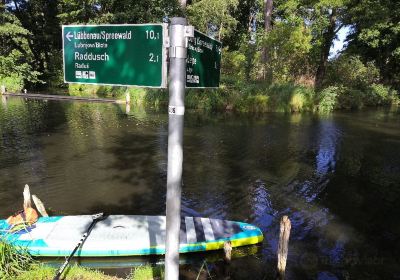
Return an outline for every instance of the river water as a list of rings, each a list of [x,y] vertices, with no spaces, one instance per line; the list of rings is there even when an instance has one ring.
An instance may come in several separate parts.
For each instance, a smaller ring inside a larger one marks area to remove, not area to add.
[[[193,254],[183,258],[181,270],[182,279],[195,278],[205,259],[213,279],[272,279],[275,275],[277,242],[279,234],[279,219],[287,214],[292,222],[287,269],[287,279],[400,279],[400,109],[392,109],[337,113],[327,116],[308,114],[264,114],[258,116],[196,112],[187,112],[185,116],[184,143],[184,165],[182,203],[182,214],[245,221],[262,228],[265,238],[263,244],[234,250],[234,258],[230,266],[223,263],[221,253]],[[21,208],[23,186],[29,183],[32,193],[37,194],[51,213],[60,215],[87,214],[103,211],[112,214],[165,215],[165,208],[168,118],[165,110],[155,111],[133,108],[127,114],[125,106],[110,104],[30,100],[2,97],[0,108],[0,216],[4,217]],[[105,260],[101,265],[107,273],[122,275],[127,272],[127,268],[118,268],[143,262],[162,263],[162,258]]]

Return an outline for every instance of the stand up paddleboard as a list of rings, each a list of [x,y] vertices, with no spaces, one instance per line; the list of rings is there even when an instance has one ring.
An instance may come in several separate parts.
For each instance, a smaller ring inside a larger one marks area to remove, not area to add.
[[[103,220],[98,221],[82,247],[76,252],[75,256],[90,257],[110,257],[161,254],[165,254],[166,224],[165,216],[110,215]],[[18,232],[10,233],[6,220],[0,220],[0,237],[12,244],[27,249],[29,253],[35,256],[52,257],[69,256],[74,248],[93,220],[91,215],[83,215],[79,216],[66,216],[42,217],[33,225]],[[196,252],[222,249],[225,241],[231,241],[233,247],[255,244],[263,241],[263,235],[260,229],[250,224],[240,222],[194,217],[182,217],[180,235],[180,253]]]

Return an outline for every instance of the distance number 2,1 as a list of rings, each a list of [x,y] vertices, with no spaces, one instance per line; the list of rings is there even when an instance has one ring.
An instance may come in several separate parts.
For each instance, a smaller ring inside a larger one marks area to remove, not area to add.
[[[155,63],[159,62],[159,55],[154,55],[154,53],[149,53],[149,62],[153,62]]]

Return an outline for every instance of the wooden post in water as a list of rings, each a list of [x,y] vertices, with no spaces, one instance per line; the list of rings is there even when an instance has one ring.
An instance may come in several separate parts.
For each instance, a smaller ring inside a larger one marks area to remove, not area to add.
[[[23,193],[24,201],[23,205],[23,209],[31,208],[32,207],[30,191],[29,186],[28,184],[25,184],[25,187]]]
[[[225,261],[229,263],[231,260],[232,245],[231,241],[225,241],[224,244],[224,251],[225,255],[224,257]]]
[[[1,91],[0,92],[1,94],[5,94],[6,93],[6,89],[4,85],[1,86]]]
[[[280,280],[283,280],[285,277],[285,272],[287,259],[288,251],[288,246],[291,228],[291,223],[288,217],[289,216],[284,216],[281,218],[280,225],[280,232],[278,248],[278,261],[277,265],[278,273],[278,277],[276,277]]]
[[[32,198],[35,205],[39,213],[44,217],[49,217],[49,216],[46,210],[45,209],[44,205],[40,199],[35,195],[32,195]]]

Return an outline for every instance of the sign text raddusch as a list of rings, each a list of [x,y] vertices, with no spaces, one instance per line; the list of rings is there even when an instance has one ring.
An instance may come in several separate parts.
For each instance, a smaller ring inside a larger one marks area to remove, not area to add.
[[[63,26],[63,44],[64,78],[65,82],[70,83],[105,84],[110,85],[156,87],[165,87],[166,81],[166,74],[165,49],[163,45],[164,31],[165,27],[161,24],[127,24],[123,25],[75,25]]]

